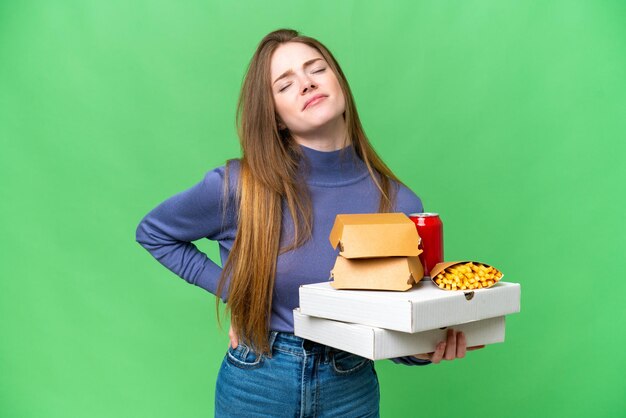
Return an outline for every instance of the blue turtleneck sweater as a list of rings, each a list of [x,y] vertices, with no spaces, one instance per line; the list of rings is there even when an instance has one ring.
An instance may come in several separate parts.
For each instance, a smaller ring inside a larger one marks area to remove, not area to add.
[[[313,224],[312,237],[303,246],[278,256],[270,324],[270,330],[293,333],[293,309],[299,306],[299,285],[321,282],[328,279],[338,253],[329,242],[328,237],[337,214],[370,213],[378,212],[379,192],[363,162],[350,145],[341,150],[324,152],[301,146],[305,157],[299,167],[300,175],[304,177],[310,193],[313,212]],[[225,166],[221,166],[208,172],[200,182],[162,202],[142,219],[136,230],[136,240],[162,264],[183,279],[216,295],[221,267],[199,250],[192,242],[203,238],[218,241],[222,265],[226,261],[237,231],[235,193],[239,171],[239,160],[233,160],[229,166],[228,202],[224,201]],[[420,199],[409,189],[394,182],[394,187],[399,188],[394,212],[402,212],[406,214],[424,211]],[[291,243],[293,223],[285,207],[281,237],[281,246]],[[431,363],[410,357],[402,357],[393,361],[400,363],[418,365]]]

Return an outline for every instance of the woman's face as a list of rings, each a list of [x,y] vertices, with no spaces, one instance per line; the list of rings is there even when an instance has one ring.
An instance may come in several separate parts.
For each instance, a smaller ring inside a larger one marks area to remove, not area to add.
[[[337,118],[341,118],[345,110],[345,99],[337,78],[322,56],[316,49],[299,42],[287,42],[279,46],[274,52],[271,59],[271,88],[277,113],[282,121],[293,135],[305,135],[329,123],[335,122]],[[308,102],[319,94],[322,98]]]

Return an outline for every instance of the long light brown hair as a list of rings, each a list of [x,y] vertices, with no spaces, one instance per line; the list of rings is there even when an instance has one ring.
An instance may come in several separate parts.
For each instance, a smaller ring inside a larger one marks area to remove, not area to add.
[[[232,326],[242,340],[251,345],[257,353],[269,353],[268,335],[277,258],[279,254],[299,247],[312,236],[312,208],[308,191],[305,184],[297,174],[302,155],[300,148],[286,129],[278,130],[279,117],[275,108],[271,87],[270,65],[273,52],[282,44],[288,42],[300,42],[318,50],[338,79],[346,101],[344,117],[347,127],[346,145],[351,143],[356,154],[363,160],[380,192],[379,212],[389,212],[393,207],[397,193],[390,180],[401,183],[375,152],[363,130],[349,85],[341,68],[329,50],[317,40],[300,34],[293,29],[280,29],[270,33],[261,40],[249,64],[237,106],[236,123],[243,155],[240,161],[240,173],[236,191],[238,227],[234,243],[223,269],[216,294],[221,295],[228,279],[228,298],[226,311],[230,310]],[[279,249],[283,215],[282,210],[283,200],[294,223],[294,235],[291,245]],[[219,298],[216,298],[217,317],[219,323]],[[228,186],[228,174],[224,182]]]

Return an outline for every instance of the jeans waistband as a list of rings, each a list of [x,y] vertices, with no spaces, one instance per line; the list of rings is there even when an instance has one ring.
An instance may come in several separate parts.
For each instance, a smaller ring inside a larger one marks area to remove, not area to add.
[[[306,354],[307,356],[315,354],[322,355],[327,358],[330,352],[333,351],[333,348],[316,342],[299,337],[291,333],[275,331],[271,331],[269,334],[269,342],[270,352],[277,348],[282,351],[286,351],[295,355],[303,356]]]

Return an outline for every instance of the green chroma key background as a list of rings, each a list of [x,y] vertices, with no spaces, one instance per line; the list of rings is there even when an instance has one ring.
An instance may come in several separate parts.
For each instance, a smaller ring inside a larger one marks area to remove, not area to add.
[[[213,296],[170,273],[135,242],[135,229],[142,216],[163,200],[201,180],[205,172],[240,154],[234,126],[235,105],[246,66],[263,34],[281,27],[293,27],[326,43],[348,76],[367,135],[396,174],[423,199],[425,210],[439,212],[445,225],[445,259],[475,259],[493,264],[504,272],[506,281],[522,283],[522,312],[508,317],[506,342],[470,354],[462,360],[424,367],[407,367],[380,360],[382,417],[526,417],[530,416],[623,417],[625,358],[623,261],[625,244],[624,205],[626,110],[626,3],[619,1],[378,1],[260,2],[256,1],[5,1],[0,4],[0,217],[2,236],[0,256],[0,417],[206,417],[212,414],[215,379],[229,339],[216,325]],[[206,240],[196,243],[216,260],[217,245]]]

